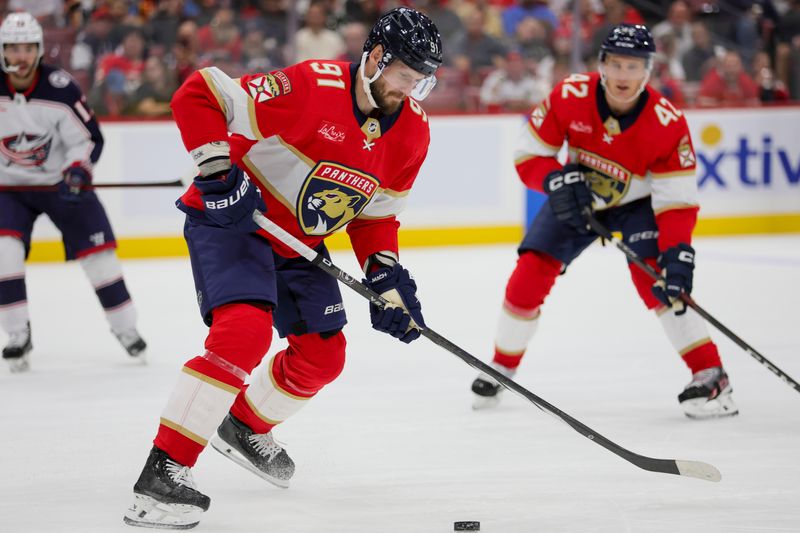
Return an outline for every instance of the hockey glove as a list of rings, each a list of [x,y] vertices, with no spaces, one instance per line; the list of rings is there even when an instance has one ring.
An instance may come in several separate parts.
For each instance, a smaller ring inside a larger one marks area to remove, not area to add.
[[[581,234],[588,234],[590,230],[583,215],[586,209],[591,209],[593,200],[591,191],[587,185],[583,174],[578,164],[567,164],[561,170],[550,173],[544,180],[544,189],[548,196],[549,204],[558,221],[571,227]]]
[[[686,311],[686,305],[680,298],[681,293],[691,294],[692,288],[695,251],[689,244],[681,243],[664,251],[658,258],[658,264],[661,269],[661,275],[664,281],[659,281],[654,284],[651,289],[656,298],[666,305],[672,307],[676,315],[683,315]]]
[[[61,199],[71,204],[75,204],[80,203],[82,198],[83,188],[91,184],[92,178],[91,173],[79,163],[74,163],[66,169],[63,174],[63,180],[59,185],[59,195]]]
[[[204,207],[205,220],[216,226],[231,229],[245,233],[251,233],[260,229],[252,219],[252,212],[257,209],[262,212],[266,211],[266,206],[259,190],[242,170],[235,166],[226,174],[219,174],[208,177],[199,176],[194,179],[195,186],[200,191]]]
[[[421,305],[416,295],[417,287],[415,282],[408,271],[399,264],[395,264],[392,268],[384,267],[373,272],[362,282],[391,303],[382,309],[376,305],[370,304],[370,311],[372,327],[377,330],[387,333],[407,344],[420,337],[420,329],[426,327],[421,312]]]

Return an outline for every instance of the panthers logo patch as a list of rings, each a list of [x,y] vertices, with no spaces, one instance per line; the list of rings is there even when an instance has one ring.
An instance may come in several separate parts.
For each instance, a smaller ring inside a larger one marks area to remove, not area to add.
[[[578,154],[578,161],[584,174],[586,181],[593,193],[595,208],[607,208],[618,204],[629,188],[632,176],[630,172],[616,163],[587,152],[581,151]]]
[[[297,214],[300,226],[306,235],[323,236],[337,230],[354,218],[363,210],[378,188],[379,181],[369,174],[349,168],[337,163],[322,161],[313,168],[306,178],[298,197]]]

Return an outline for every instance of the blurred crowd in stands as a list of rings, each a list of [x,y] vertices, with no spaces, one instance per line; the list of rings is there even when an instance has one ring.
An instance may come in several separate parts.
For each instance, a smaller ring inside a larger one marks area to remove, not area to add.
[[[98,116],[168,116],[170,96],[188,75],[196,69],[213,65],[235,78],[245,73],[268,71],[310,58],[358,61],[368,31],[383,12],[398,5],[410,5],[430,15],[443,37],[445,64],[437,75],[440,83],[424,104],[426,110],[484,112],[527,110],[546,96],[553,86],[571,72],[595,69],[599,47],[611,26],[623,22],[647,24],[656,39],[657,53],[650,82],[679,106],[752,106],[800,100],[800,0],[402,0],[0,0],[0,15],[25,9],[37,17],[45,29],[45,61],[68,70],[83,88]]]

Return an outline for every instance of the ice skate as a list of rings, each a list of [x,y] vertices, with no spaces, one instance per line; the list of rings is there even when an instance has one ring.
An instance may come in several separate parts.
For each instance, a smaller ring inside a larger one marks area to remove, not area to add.
[[[285,450],[279,445],[275,443],[271,432],[263,434],[257,434],[233,416],[228,414],[210,441],[212,447],[230,459],[269,482],[281,488],[288,488],[295,469],[294,463]]]
[[[738,408],[733,401],[731,395],[732,391],[727,374],[722,367],[713,367],[694,373],[692,380],[678,397],[680,403],[687,417],[695,419],[703,419],[738,415]]]
[[[146,351],[147,345],[135,329],[131,329],[114,334],[120,343],[130,356],[139,360],[144,364],[146,361]]]
[[[473,410],[479,410],[492,408],[498,405],[504,388],[492,377],[482,372],[473,382],[471,388],[475,395],[473,405]],[[508,378],[512,378],[516,372],[516,369],[512,369],[496,363],[491,363],[493,368]]]
[[[189,529],[198,525],[200,516],[210,507],[210,498],[196,490],[196,486],[189,468],[174,461],[163,450],[153,447],[142,472],[134,487],[134,502],[124,516],[124,522],[132,526],[167,529]]]
[[[8,362],[11,373],[26,372],[30,368],[28,354],[32,350],[31,331],[29,323],[25,329],[20,330],[10,333],[8,343],[4,348],[2,354],[3,359]]]

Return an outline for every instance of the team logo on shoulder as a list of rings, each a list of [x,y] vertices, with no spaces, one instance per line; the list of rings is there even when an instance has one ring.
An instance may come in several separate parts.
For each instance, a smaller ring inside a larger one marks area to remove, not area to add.
[[[52,135],[48,134],[43,136],[32,134],[27,134],[23,132],[17,135],[12,135],[0,139],[0,154],[8,159],[10,163],[25,167],[38,167],[43,165],[48,159],[52,144]]]
[[[692,168],[696,163],[695,154],[689,140],[688,136],[684,136],[681,140],[678,147],[679,162],[682,168]]]
[[[607,208],[616,205],[625,195],[630,185],[632,173],[616,163],[584,151],[578,151],[578,162],[581,166],[586,181],[593,193],[595,208]]]
[[[358,170],[347,167],[338,163],[322,161],[315,166],[307,176],[301,188],[296,211],[300,227],[306,235],[324,236],[340,228],[353,219],[363,210],[378,188],[379,182],[376,178]]]
[[[51,85],[56,88],[64,88],[68,86],[71,80],[71,77],[65,71],[61,70],[56,70],[49,75],[48,80]]]
[[[287,76],[281,71],[276,71],[275,73],[264,75],[249,81],[247,84],[251,96],[255,102],[260,103],[284,94],[291,92],[291,84]]]
[[[546,110],[544,105],[539,105],[532,111],[531,116],[531,120],[537,131],[541,126],[546,115]]]

